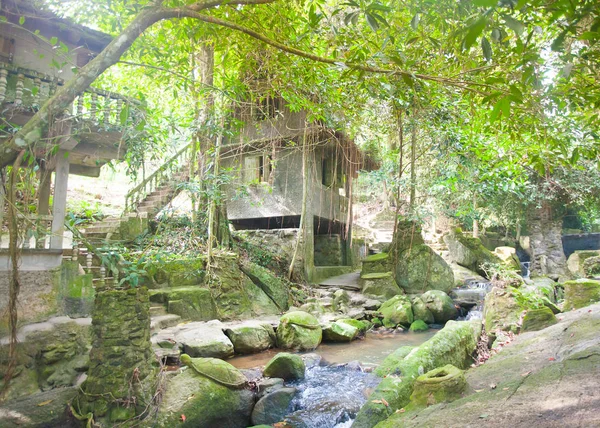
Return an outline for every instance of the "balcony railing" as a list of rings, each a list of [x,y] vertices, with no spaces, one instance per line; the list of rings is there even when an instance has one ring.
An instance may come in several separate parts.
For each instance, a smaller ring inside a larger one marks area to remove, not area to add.
[[[34,70],[25,69],[6,63],[0,62],[0,104],[12,104],[13,108],[19,108],[27,111],[36,112],[56,91],[57,87],[64,85],[64,81]],[[69,116],[83,120],[87,120],[99,125],[123,126],[129,123],[136,115],[140,102],[116,93],[89,87],[84,93],[77,97],[74,103],[64,112]]]

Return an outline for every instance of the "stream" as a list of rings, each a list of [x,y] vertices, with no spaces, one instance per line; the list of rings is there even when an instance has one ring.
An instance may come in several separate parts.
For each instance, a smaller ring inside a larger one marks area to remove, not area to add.
[[[302,381],[289,382],[288,385],[297,388],[296,394],[289,407],[285,420],[288,425],[295,428],[344,428],[350,426],[356,414],[365,402],[370,393],[382,379],[362,368],[379,365],[387,356],[401,346],[418,346],[432,337],[439,330],[432,329],[421,333],[404,332],[394,333],[378,333],[368,332],[365,338],[348,343],[324,343],[311,353],[321,356],[320,363],[312,366],[308,364],[305,377]],[[235,357],[227,361],[241,370],[265,365],[273,356],[282,351],[277,348],[257,354]]]

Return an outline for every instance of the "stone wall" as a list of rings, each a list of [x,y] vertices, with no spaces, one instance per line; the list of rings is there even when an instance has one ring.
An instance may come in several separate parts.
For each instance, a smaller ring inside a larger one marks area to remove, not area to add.
[[[21,271],[19,277],[21,286],[18,301],[18,309],[19,325],[29,322],[35,322],[46,318],[54,314],[60,313],[60,310],[57,297],[58,295],[61,273],[61,268],[57,268],[49,271]],[[9,298],[10,271],[0,271],[0,312],[2,316],[0,323],[0,332],[7,332],[8,320],[6,310],[8,306]]]
[[[287,260],[291,261],[295,248],[299,229],[293,229],[270,229],[242,230],[233,232],[235,236],[252,244],[261,247],[266,247],[271,252]],[[296,268],[300,273],[303,268],[303,253],[301,247],[296,258]],[[300,245],[302,248],[302,239]]]
[[[345,260],[344,251],[344,242],[339,234],[333,234],[331,235],[315,235],[314,241],[314,260],[315,266],[337,266],[344,265]]]

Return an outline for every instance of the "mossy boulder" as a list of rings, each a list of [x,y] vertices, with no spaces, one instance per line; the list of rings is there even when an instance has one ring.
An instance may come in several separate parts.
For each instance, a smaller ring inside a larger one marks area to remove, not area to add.
[[[181,373],[169,379],[165,394],[158,413],[155,426],[166,428],[176,426],[208,428],[220,427],[227,428],[236,428],[250,425],[250,418],[254,403],[254,395],[250,390],[243,388],[230,388],[203,375],[190,368],[188,368]],[[185,421],[182,421],[181,415],[185,415]]]
[[[219,319],[223,320],[240,319],[248,318],[252,316],[252,303],[248,294],[244,287],[245,281],[245,276],[240,269],[238,255],[233,253],[221,253],[216,257],[214,257],[211,268],[211,273],[207,276],[206,283],[218,307]]]
[[[443,329],[430,339],[398,361],[398,356],[393,356],[393,364],[385,361],[382,365],[386,370],[376,370],[376,374],[380,376],[386,376],[371,395],[359,412],[353,424],[353,428],[371,428],[408,404],[417,378],[420,374],[450,364],[462,369],[468,368],[472,362],[472,354],[476,349],[478,340],[481,333],[481,323],[477,321],[449,321]]]
[[[226,336],[230,338],[236,354],[250,354],[260,352],[275,346],[275,332],[272,326],[266,323],[248,322],[246,323],[228,328],[225,331]]]
[[[402,288],[400,289],[395,280],[392,272],[387,272],[383,273],[371,273],[360,276],[360,282],[362,293],[369,297],[380,300],[387,300],[399,294],[403,294]]]
[[[371,326],[371,325],[368,321],[364,321],[353,319],[340,319],[336,321],[336,322],[340,324],[344,324],[349,325],[357,329],[359,334],[363,335],[368,331]]]
[[[323,330],[323,340],[330,342],[349,342],[353,340],[358,336],[359,330],[355,327],[351,325],[337,322],[333,322],[326,326]]]
[[[535,309],[529,309],[523,318],[522,329],[523,332],[532,331],[537,331],[545,328],[558,322],[554,314],[551,309],[546,307]]]
[[[579,279],[572,281],[568,281],[564,283],[565,296],[564,309],[569,310],[581,308],[596,302],[600,301],[600,281],[589,279]]]
[[[66,427],[71,426],[72,420],[70,420],[67,409],[72,400],[76,397],[78,388],[73,387],[67,388],[57,388],[47,391],[35,394],[16,400],[8,400],[0,404],[0,427]]]
[[[387,327],[395,327],[399,325],[406,327],[409,327],[414,320],[411,303],[408,297],[404,295],[398,295],[383,303],[379,310],[379,311],[383,316],[383,325]]]
[[[367,257],[362,261],[362,267],[361,276],[365,276],[374,273],[386,273],[390,271],[390,261],[388,253],[382,252],[383,253],[374,254]]]
[[[204,257],[195,257],[193,258],[178,258],[170,260],[164,260],[158,263],[149,264],[146,269],[148,274],[152,279],[154,283],[166,285],[170,287],[177,287],[192,286],[202,284],[205,278],[205,267],[206,261]]]
[[[567,261],[567,267],[570,273],[576,278],[586,277],[586,273],[584,267],[585,262],[587,259],[596,257],[600,256],[600,250],[577,250],[572,253],[569,257]]]
[[[596,256],[588,258],[584,261],[583,268],[584,273],[586,277],[590,278],[595,277],[600,277],[600,256]]]
[[[296,392],[295,388],[286,387],[278,389],[265,395],[256,403],[251,416],[251,420],[252,424],[260,425],[271,427],[271,424],[274,424],[283,420],[287,413],[288,408]]]
[[[342,311],[346,307],[347,307],[350,301],[350,297],[347,291],[341,289],[335,291],[333,296],[332,307],[334,311]]]
[[[425,321],[421,320],[415,320],[410,326],[409,331],[414,332],[419,332],[426,331],[430,328],[429,327]]]
[[[494,249],[493,254],[503,261],[507,268],[514,271],[521,273],[521,268],[520,261],[516,254],[516,250],[514,247],[504,246],[499,246]]]
[[[498,330],[518,332],[522,309],[518,304],[514,296],[509,290],[498,287],[493,287],[491,291],[486,295],[484,305],[484,311],[483,315],[486,331],[491,332]]]
[[[414,390],[411,396],[411,406],[426,407],[435,404],[445,402],[450,402],[461,397],[467,386],[464,371],[450,364],[444,366],[430,371],[422,375],[417,378],[414,386]]]
[[[279,309],[281,311],[285,311],[289,309],[290,293],[290,284],[287,280],[279,278],[269,270],[252,262],[245,261],[240,264],[240,268],[244,274],[248,276],[253,282],[257,286],[270,298]]]
[[[393,372],[396,368],[398,364],[414,350],[418,348],[411,346],[401,346],[393,352],[387,356],[383,362],[375,369],[375,374],[380,377],[384,377]]]
[[[280,323],[276,333],[277,342],[277,346],[282,349],[309,350],[315,349],[320,343],[322,339],[322,330],[317,319],[313,316],[305,312],[299,311],[294,311],[283,315],[280,319]]]
[[[412,307],[414,320],[421,320],[427,323],[427,324],[431,324],[435,322],[434,316],[427,306],[420,297],[416,297],[412,299]]]
[[[451,268],[441,256],[428,246],[424,244],[420,244],[405,250],[399,254],[395,267],[395,276],[397,284],[408,294],[419,294],[429,290],[437,290],[448,292],[454,287],[454,274]]]
[[[182,329],[184,330],[176,334],[175,338],[177,342],[182,344],[184,352],[193,357],[220,358],[227,358],[234,355],[234,347],[231,341],[223,332],[221,323],[217,321],[213,322],[207,323],[200,328]]]
[[[410,248],[414,248],[425,243],[423,239],[421,225],[416,222],[408,220],[400,220],[396,222],[395,229],[396,229],[392,244],[394,250],[397,255]]]
[[[441,324],[458,317],[458,311],[455,306],[453,300],[444,292],[437,290],[429,290],[420,297],[421,299],[432,314],[435,322]]]
[[[489,250],[485,248],[479,239],[464,234],[460,228],[458,228],[443,236],[444,241],[448,247],[452,260],[458,264],[476,272],[486,277],[486,273],[481,266],[485,263],[501,264],[504,262]]]
[[[265,377],[280,378],[287,380],[292,380],[303,379],[305,375],[305,365],[303,360],[299,355],[283,352],[278,354],[269,361],[265,367],[263,374]]]

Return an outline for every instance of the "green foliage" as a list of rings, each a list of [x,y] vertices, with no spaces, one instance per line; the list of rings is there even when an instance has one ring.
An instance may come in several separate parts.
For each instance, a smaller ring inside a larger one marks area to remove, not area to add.
[[[67,214],[71,221],[79,225],[90,223],[100,220],[105,217],[99,202],[95,202],[94,204],[84,200],[76,200],[69,203]]]
[[[500,264],[494,263],[486,262],[481,265],[482,270],[486,273],[486,277],[490,279],[494,285],[504,287],[520,287],[524,283],[523,278],[508,265],[501,263]]]
[[[540,309],[552,304],[548,298],[538,293],[534,290],[524,290],[520,288],[510,287],[510,291],[515,298],[516,301],[521,308],[525,310],[530,309]]]

